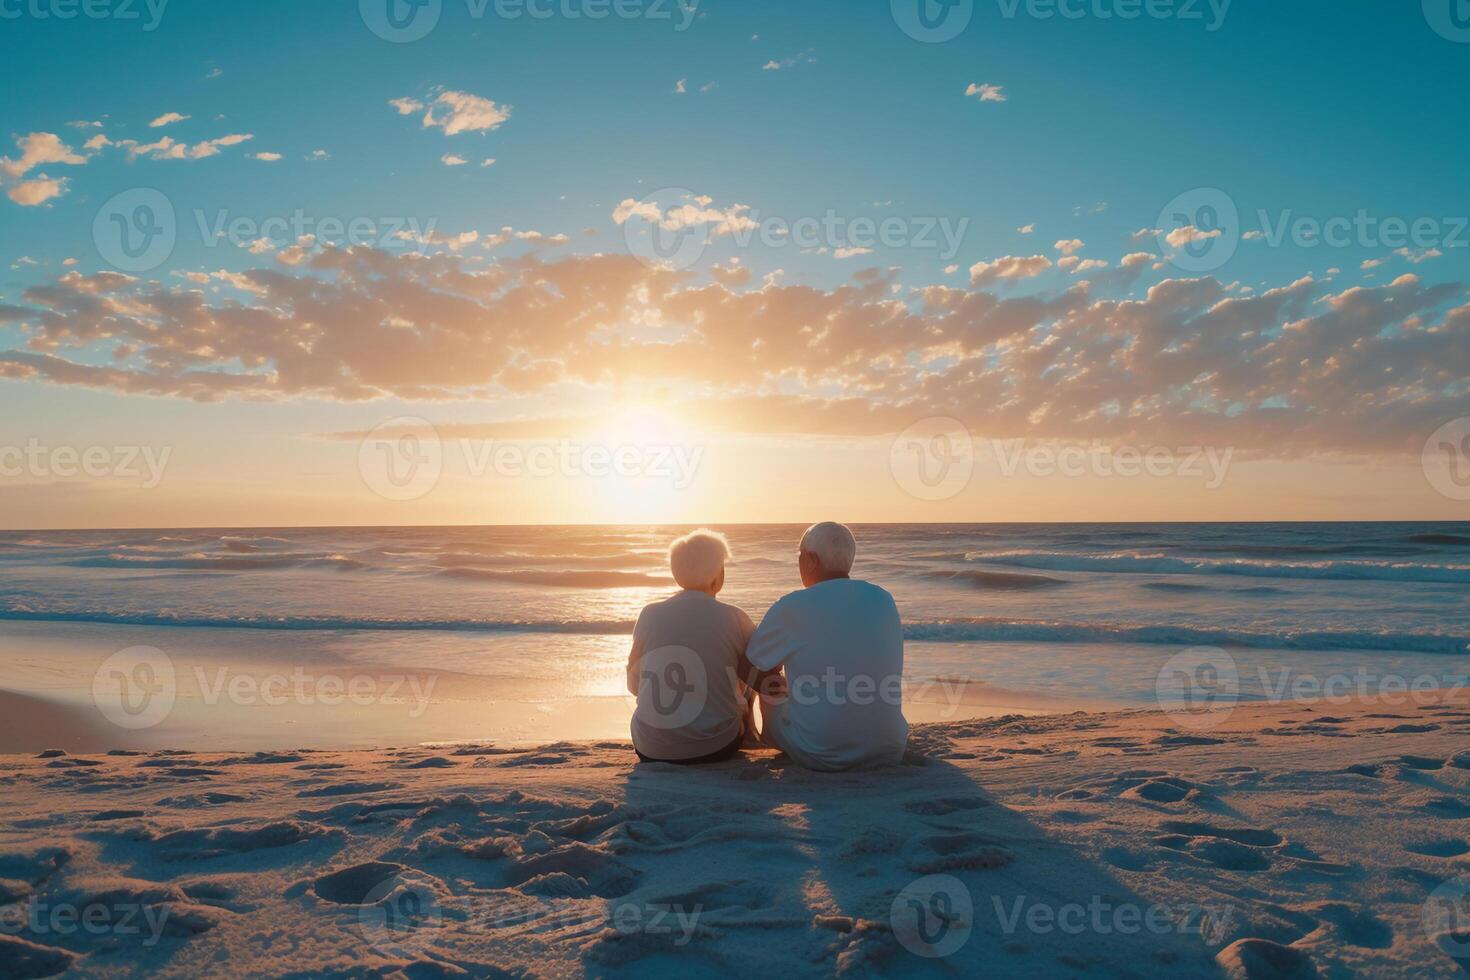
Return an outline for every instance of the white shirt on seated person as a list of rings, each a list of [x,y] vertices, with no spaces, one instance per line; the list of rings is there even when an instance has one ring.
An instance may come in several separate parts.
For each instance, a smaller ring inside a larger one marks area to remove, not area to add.
[[[767,672],[785,668],[786,697],[761,699],[765,736],[800,765],[817,770],[838,771],[862,766],[899,764],[903,756],[909,728],[901,706],[903,647],[901,619],[891,594],[876,585],[848,577],[857,551],[854,537],[845,526],[829,522],[812,526],[802,538],[799,560],[804,589],[788,594],[771,607],[747,645],[746,657],[753,666]]]

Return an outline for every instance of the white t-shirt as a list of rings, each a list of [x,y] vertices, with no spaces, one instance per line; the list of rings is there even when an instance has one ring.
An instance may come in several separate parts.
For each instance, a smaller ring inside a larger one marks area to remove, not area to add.
[[[644,607],[636,623],[627,671],[628,689],[638,697],[631,727],[632,741],[639,752],[652,759],[678,760],[695,758],[722,750],[739,735],[746,704],[743,685],[738,679],[738,663],[755,626],[743,611],[700,591],[686,590]]]
[[[771,607],[748,644],[746,659],[765,671],[784,665],[789,695],[782,703],[771,705],[763,698],[762,709],[772,740],[804,767],[838,771],[862,765],[896,764],[902,760],[909,728],[902,712],[903,637],[900,616],[892,596],[886,590],[866,582],[848,579],[832,579],[785,596]]]

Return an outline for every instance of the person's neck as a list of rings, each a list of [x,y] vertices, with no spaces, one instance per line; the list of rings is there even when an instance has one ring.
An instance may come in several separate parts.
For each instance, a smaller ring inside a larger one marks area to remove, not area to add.
[[[846,580],[851,578],[850,573],[837,573],[825,574],[812,583],[814,585],[835,580]]]

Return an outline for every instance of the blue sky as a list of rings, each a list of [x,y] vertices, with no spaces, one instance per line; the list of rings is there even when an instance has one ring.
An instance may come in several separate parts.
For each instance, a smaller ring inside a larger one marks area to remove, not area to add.
[[[437,383],[433,372],[376,381],[350,363],[351,383],[279,383],[275,347],[253,364],[209,347],[149,355],[147,341],[119,344],[108,323],[67,306],[68,324],[38,337],[49,284],[115,270],[93,242],[94,219],[112,196],[139,186],[161,192],[177,213],[177,244],[167,262],[134,275],[133,290],[197,291],[212,306],[281,302],[271,291],[207,277],[218,271],[331,277],[309,259],[202,236],[200,221],[277,218],[405,220],[450,237],[474,231],[479,241],[449,251],[432,241],[387,240],[389,253],[435,255],[479,269],[628,254],[640,219],[618,210],[662,188],[654,214],[667,223],[681,200],[713,234],[687,281],[705,286],[739,266],[754,276],[725,287],[752,291],[766,281],[815,290],[837,303],[862,269],[877,269],[896,301],[917,310],[930,286],[1054,304],[1085,280],[1091,302],[1144,299],[1159,282],[1210,279],[1184,329],[1225,297],[1250,298],[1312,278],[1278,308],[1250,310],[1267,336],[1361,285],[1385,308],[1413,276],[1410,329],[1456,325],[1470,271],[1470,44],[1440,35],[1419,3],[1160,3],[1171,16],[1121,19],[1129,0],[1063,3],[1075,16],[1037,16],[1055,5],[976,0],[968,27],[943,44],[909,38],[886,2],[706,0],[693,12],[668,2],[628,3],[640,17],[590,19],[585,2],[542,3],[548,18],[476,16],[467,0],[445,0],[437,27],[414,43],[390,43],[371,32],[356,2],[167,2],[155,26],[142,0],[123,8],[139,18],[58,18],[66,0],[2,0],[0,82],[13,94],[0,110],[0,193],[0,348],[131,371],[130,379],[78,378],[14,360],[0,397],[37,421],[109,417],[148,420],[179,442],[208,441],[212,423],[184,422],[188,412],[247,412],[251,432],[290,458],[304,434],[360,430],[401,409],[456,424],[563,415],[629,402],[627,387],[653,387],[669,397],[737,399],[749,419],[766,417],[746,403],[775,393],[820,399],[858,390],[875,405],[960,415],[979,433],[1117,438],[1088,421],[1163,399],[1224,413],[1289,406],[1322,421],[1343,412],[1303,391],[1181,390],[1178,374],[1069,407],[1072,423],[1023,432],[963,398],[955,364],[997,363],[1017,342],[997,335],[998,347],[929,345],[923,324],[882,351],[857,342],[847,352],[929,366],[905,382],[844,372],[840,354],[817,366],[722,377],[702,368],[657,379],[566,371],[540,390],[495,372]],[[845,220],[900,221],[908,239],[935,221],[964,234],[956,251],[905,243],[853,251],[841,236],[807,249],[719,234],[719,220],[818,219],[829,212]],[[1306,466],[1320,454],[1407,452],[1429,420],[1463,414],[1465,392],[1426,376],[1418,382],[1444,402],[1355,420],[1388,435],[1364,443],[1328,428],[1283,455]],[[1180,194],[1202,251],[1229,241],[1229,261],[1173,264],[1159,213]],[[594,327],[664,341],[704,318],[681,293],[658,310]],[[1340,247],[1258,238],[1290,218],[1351,220],[1362,214],[1374,223]],[[179,371],[270,375],[244,398],[177,384]],[[167,138],[188,145],[249,135],[197,160],[152,159],[127,149]],[[1201,207],[1203,187],[1222,190],[1241,216],[1217,241]],[[24,165],[22,141],[53,135],[75,159]],[[1429,239],[1397,250],[1376,221],[1423,222]],[[1227,438],[1253,454],[1272,447],[1271,419]],[[562,359],[506,340],[507,360],[527,369]],[[445,129],[446,94],[479,113],[462,133]],[[922,408],[922,374],[938,370],[953,387]],[[1049,306],[1030,328],[1033,345],[1058,332]],[[1310,356],[1330,361],[1335,341],[1324,323]],[[504,227],[541,235],[491,247],[484,243]],[[772,335],[809,326],[765,309]],[[753,420],[744,435],[778,434]],[[880,436],[901,412],[861,435]],[[63,181],[42,194],[37,179]]]

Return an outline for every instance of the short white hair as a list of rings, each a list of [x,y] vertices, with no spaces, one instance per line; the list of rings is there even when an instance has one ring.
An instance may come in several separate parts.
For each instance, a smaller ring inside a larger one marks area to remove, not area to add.
[[[718,575],[731,555],[727,540],[722,534],[706,529],[699,529],[675,540],[669,547],[669,561],[672,574],[677,584],[686,589],[704,589],[710,586]]]
[[[849,528],[838,522],[822,522],[808,527],[801,539],[800,550],[815,555],[821,563],[824,570],[834,574],[846,574],[850,572],[855,560],[857,548],[855,539]]]

